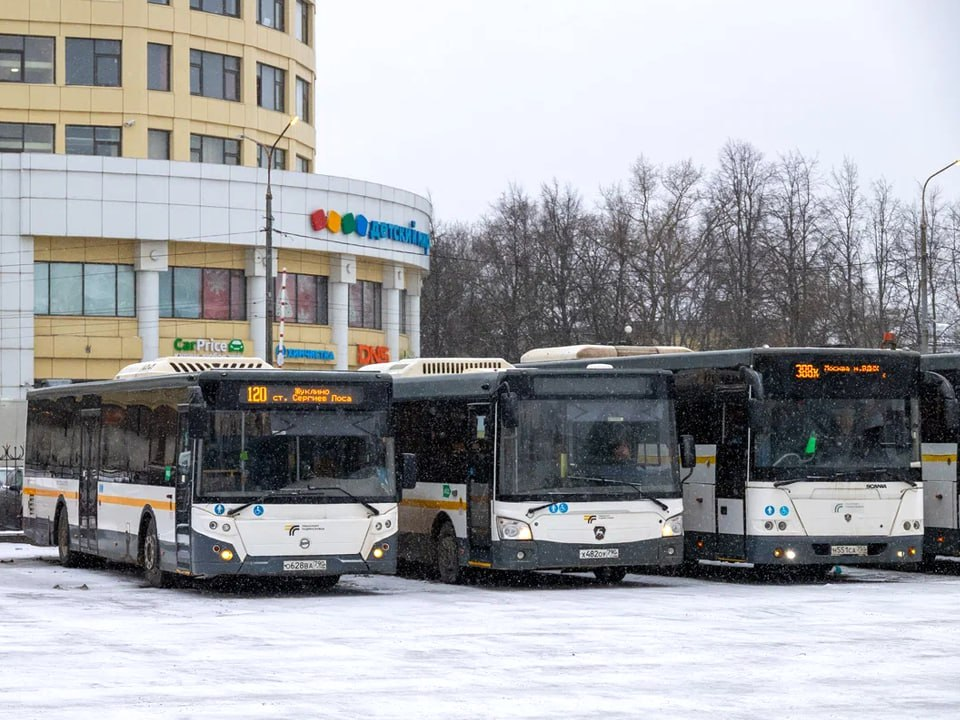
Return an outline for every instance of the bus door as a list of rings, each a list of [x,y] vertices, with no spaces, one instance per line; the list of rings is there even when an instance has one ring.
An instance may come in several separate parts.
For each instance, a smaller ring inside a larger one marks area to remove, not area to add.
[[[491,510],[493,479],[492,430],[488,421],[490,417],[490,403],[478,403],[468,405],[466,463],[468,539],[472,557],[489,562],[491,543]]]
[[[81,410],[81,421],[80,472],[78,494],[79,532],[78,550],[85,553],[96,554],[98,550],[97,532],[98,490],[100,455],[101,412],[99,408]]]
[[[742,385],[718,386],[716,395],[721,426],[716,458],[717,556],[733,559],[745,559],[745,493],[748,464],[748,430],[747,389]]]
[[[191,511],[196,463],[193,459],[199,457],[201,440],[190,437],[189,426],[189,405],[179,405],[179,417],[178,438],[175,457],[177,463],[173,475],[175,486],[175,536],[177,569],[189,571],[191,564]]]

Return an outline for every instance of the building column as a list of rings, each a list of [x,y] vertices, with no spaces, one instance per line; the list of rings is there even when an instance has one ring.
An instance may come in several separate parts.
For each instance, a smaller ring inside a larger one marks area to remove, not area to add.
[[[420,304],[422,287],[422,273],[417,270],[408,270],[406,274],[406,316],[409,351],[410,356],[414,358],[421,357],[421,346]]]
[[[34,246],[32,237],[0,234],[0,252],[5,261],[0,265],[0,458],[3,454],[3,447],[8,445],[13,456],[19,455],[25,442],[26,416],[26,390],[34,384]],[[11,224],[17,223],[19,202],[3,201],[3,211],[11,214]]]
[[[386,345],[388,349],[390,360],[399,360],[400,306],[400,290],[405,287],[405,275],[403,266],[387,265],[383,270],[382,296],[383,318]]]
[[[260,358],[267,358],[267,349],[265,345],[266,299],[266,275],[265,248],[259,247],[253,247],[246,250],[245,266],[247,305],[247,315],[249,326],[249,334],[253,347],[253,355]],[[274,251],[274,262],[272,267],[276,268],[276,251]],[[245,355],[249,354],[245,347]]]
[[[168,270],[168,245],[166,241],[152,241],[140,240],[138,244],[135,257],[137,318],[138,322],[138,334],[141,340],[142,354],[141,361],[155,360],[159,355],[159,320],[160,316],[159,299],[159,273]]]
[[[349,286],[356,283],[356,257],[351,255],[335,255],[330,258],[329,309],[329,320],[331,328],[332,340],[335,347],[335,370],[348,370],[348,347],[349,333],[348,320]]]

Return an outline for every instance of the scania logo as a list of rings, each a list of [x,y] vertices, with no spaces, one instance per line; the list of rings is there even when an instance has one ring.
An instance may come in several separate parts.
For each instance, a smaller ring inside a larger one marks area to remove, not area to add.
[[[603,540],[605,536],[606,528],[603,526],[596,526],[594,529],[595,538],[598,540]]]
[[[876,483],[878,484],[867,484],[866,487],[868,489],[886,489],[888,485],[880,483]]]
[[[587,514],[589,515],[584,515],[583,518],[584,519],[586,523],[591,524],[597,520],[597,516],[592,514]]]
[[[301,549],[307,549],[309,548],[311,543],[309,539],[305,537],[300,539],[299,545]]]
[[[289,536],[294,537],[301,528],[301,526],[297,524],[293,524],[291,525],[285,525],[284,529],[287,530]]]

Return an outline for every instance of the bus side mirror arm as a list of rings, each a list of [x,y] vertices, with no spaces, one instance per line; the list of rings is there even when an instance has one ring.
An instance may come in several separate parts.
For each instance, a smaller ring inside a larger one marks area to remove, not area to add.
[[[413,453],[402,453],[401,458],[401,489],[411,489],[415,487],[417,483],[417,456]]]
[[[695,438],[691,435],[685,434],[680,436],[680,457],[681,467],[687,469],[691,469],[691,474],[697,463]]]

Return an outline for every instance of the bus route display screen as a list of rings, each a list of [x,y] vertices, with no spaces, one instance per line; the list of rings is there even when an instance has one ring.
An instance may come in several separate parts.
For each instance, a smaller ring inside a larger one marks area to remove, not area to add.
[[[802,398],[829,397],[863,398],[902,397],[916,392],[919,373],[919,360],[916,355],[907,353],[882,356],[877,352],[871,357],[812,355],[777,353],[756,358],[754,368],[762,373],[764,389],[769,396]]]
[[[829,362],[799,362],[794,364],[794,379],[802,381],[817,381],[829,376],[858,375],[874,375],[884,379],[887,375],[879,363],[855,363]]]
[[[324,385],[267,384],[248,384],[240,387],[238,402],[243,405],[354,405],[362,402],[362,390],[357,387],[351,387]]]

